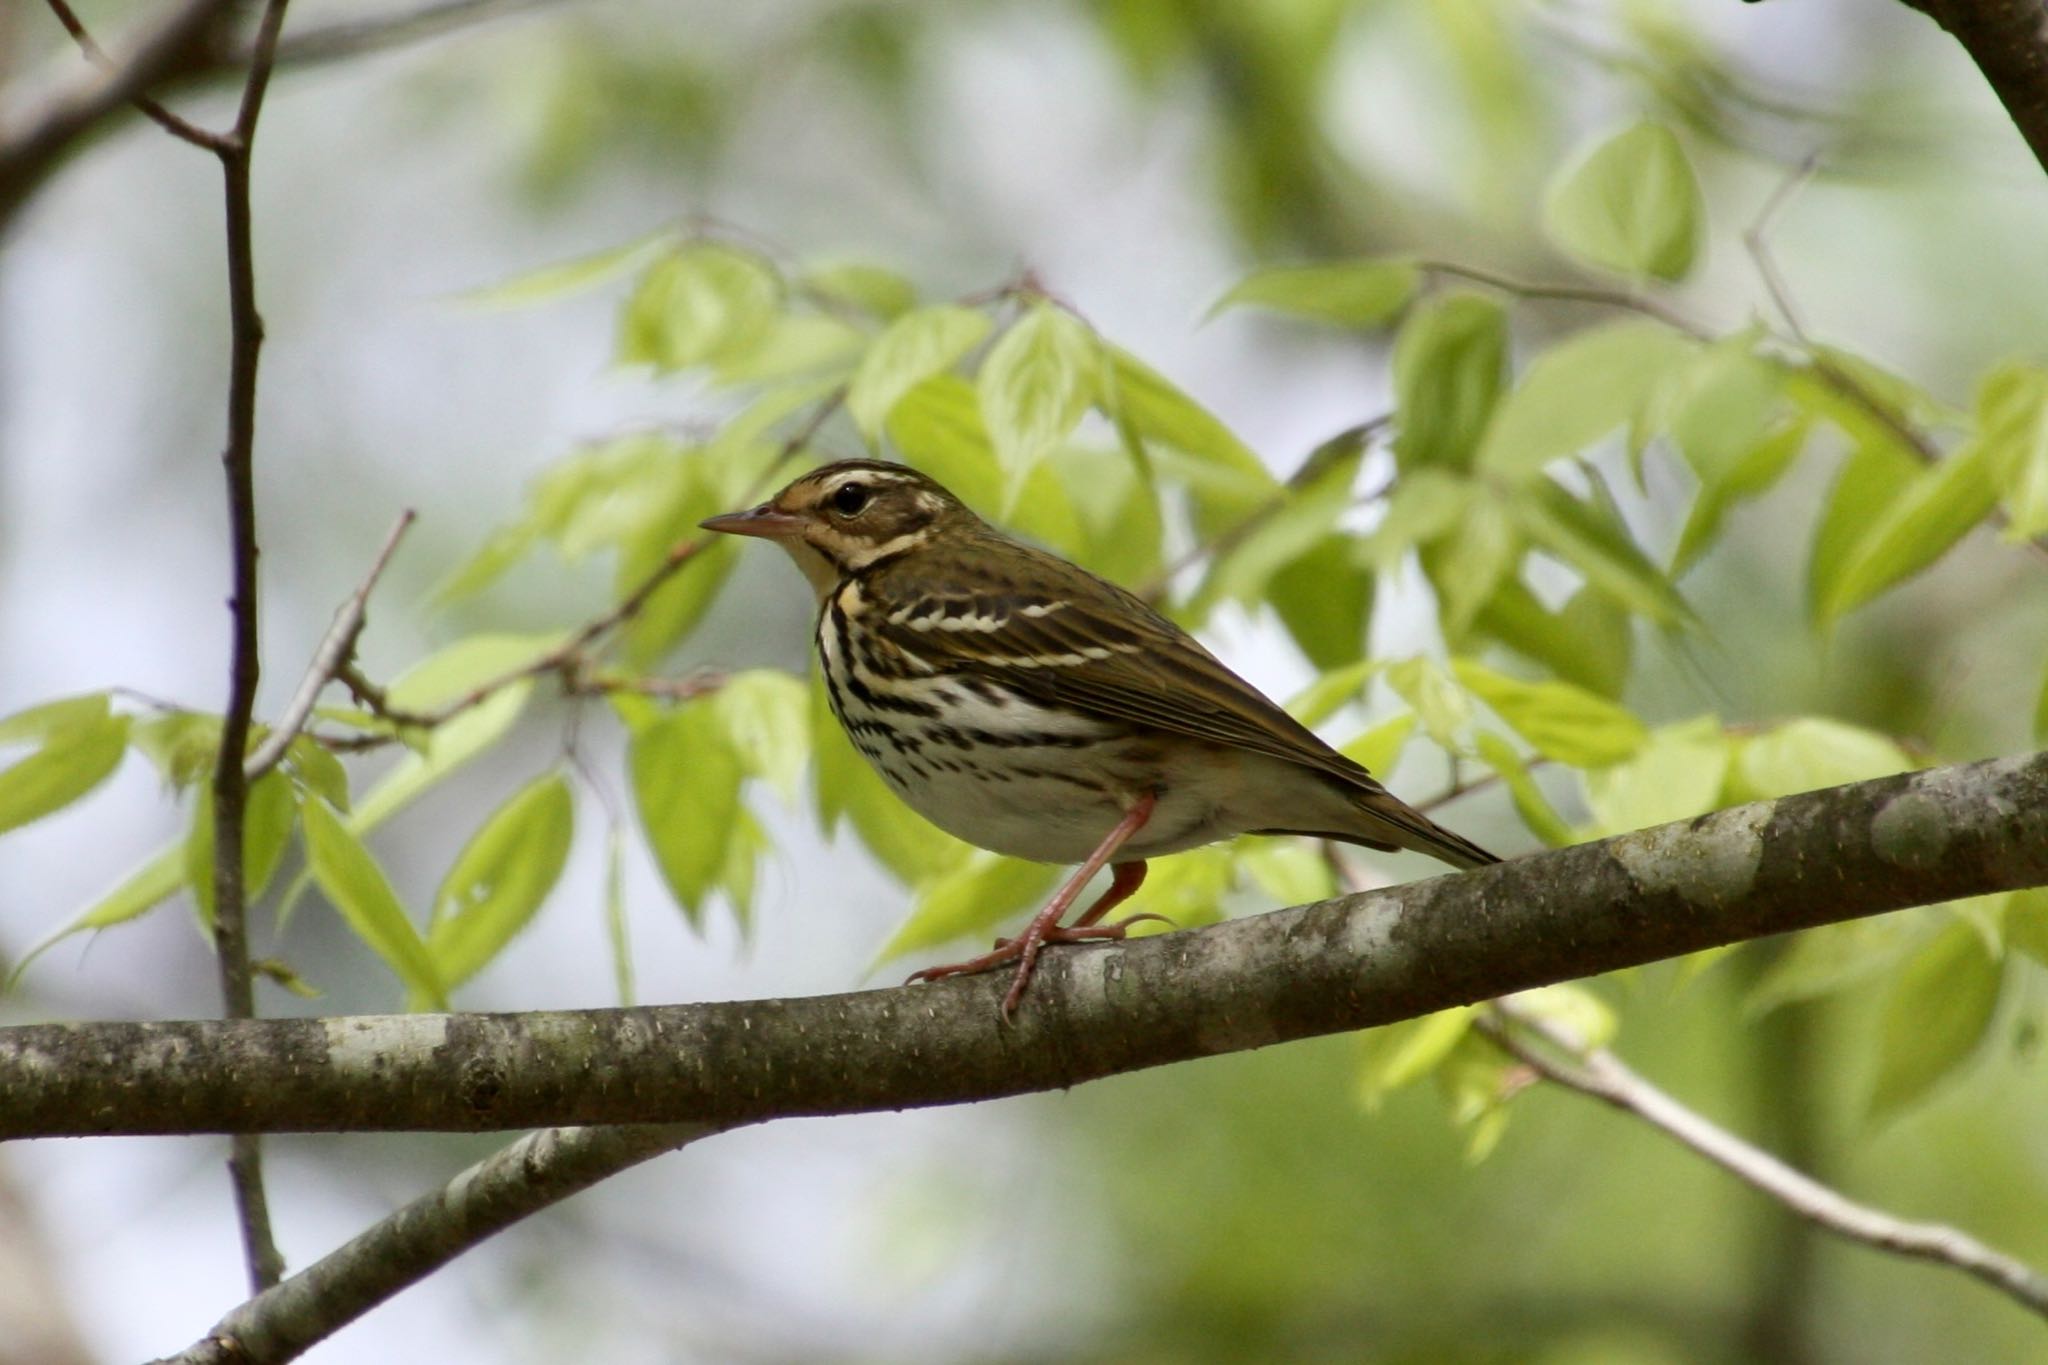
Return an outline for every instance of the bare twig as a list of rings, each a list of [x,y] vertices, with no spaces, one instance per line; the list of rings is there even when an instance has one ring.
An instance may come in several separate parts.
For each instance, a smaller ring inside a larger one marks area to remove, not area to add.
[[[129,102],[173,135],[201,147],[213,147],[217,135],[182,118],[148,95],[138,91]],[[119,72],[118,64],[95,41],[66,0],[45,0],[51,10],[86,55],[111,76]]]
[[[215,840],[213,873],[216,953],[226,1011],[230,1018],[254,1017],[254,994],[247,929],[243,853],[248,788],[247,747],[260,671],[257,558],[253,470],[256,382],[264,329],[255,296],[253,230],[250,190],[252,151],[287,0],[267,0],[232,129],[205,143],[221,161],[225,190],[226,249],[231,333],[227,439],[221,458],[226,480],[232,568],[230,688],[212,786]],[[230,1165],[251,1284],[259,1291],[278,1282],[284,1267],[271,1233],[258,1142],[252,1133],[233,1137]]]
[[[365,624],[368,599],[402,537],[417,515],[407,508],[392,527],[362,582],[343,603],[316,649],[298,690],[270,733],[244,763],[245,780],[251,784],[280,762],[308,721],[321,692],[351,658]]]
[[[1696,340],[1712,340],[1714,335],[1711,330],[1651,296],[1628,291],[1581,285],[1536,283],[1522,281],[1485,269],[1454,262],[1427,260],[1415,262],[1416,268],[1426,275],[1446,276],[1478,283],[1523,298],[1582,303],[1634,312],[1650,317]]]
[[[187,0],[164,11],[129,44],[130,55],[110,71],[95,63],[45,101],[40,110],[19,129],[0,130],[0,225],[6,220],[79,137],[202,50],[214,29],[233,10],[236,0]]]
[[[1827,1231],[1873,1248],[1948,1266],[1980,1279],[2041,1316],[2048,1317],[2048,1278],[1949,1225],[1907,1221],[1852,1200],[1706,1119],[1643,1078],[1605,1048],[1589,1048],[1562,1026],[1506,999],[1493,1002],[1494,1016],[1479,1015],[1476,1026],[1517,1059],[1547,1079],[1637,1117]],[[1529,1041],[1527,1033],[1571,1057],[1568,1061]]]

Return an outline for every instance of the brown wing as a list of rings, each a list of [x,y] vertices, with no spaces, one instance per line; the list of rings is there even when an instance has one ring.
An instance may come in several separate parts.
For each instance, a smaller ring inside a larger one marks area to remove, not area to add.
[[[876,609],[872,626],[894,644],[943,671],[963,670],[1048,705],[1258,752],[1314,769],[1369,792],[1381,789],[1365,768],[1339,754],[1220,662],[1186,632],[1133,595],[1059,558],[1007,541],[996,554],[980,555],[970,543],[943,557],[913,556],[881,568],[868,589]]]

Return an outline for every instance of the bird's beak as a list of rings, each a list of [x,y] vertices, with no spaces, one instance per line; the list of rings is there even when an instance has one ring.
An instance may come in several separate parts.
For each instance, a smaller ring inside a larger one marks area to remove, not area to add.
[[[703,520],[699,526],[709,531],[771,539],[779,539],[796,535],[803,526],[802,518],[780,511],[765,503],[750,510],[719,515]]]

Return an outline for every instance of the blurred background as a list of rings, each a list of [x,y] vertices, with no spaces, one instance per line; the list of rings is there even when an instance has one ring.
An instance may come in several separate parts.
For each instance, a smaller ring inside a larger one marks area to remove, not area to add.
[[[545,630],[602,608],[602,569],[516,577],[516,590],[439,614],[414,605],[516,507],[525,481],[579,442],[710,411],[694,383],[611,370],[616,290],[515,311],[466,300],[476,288],[704,214],[796,256],[887,264],[939,297],[991,288],[1028,267],[1096,326],[1198,396],[1283,474],[1323,438],[1387,406],[1387,354],[1376,341],[1204,310],[1254,264],[1399,249],[1530,278],[1566,278],[1536,230],[1544,185],[1590,139],[1645,113],[1683,129],[1714,217],[1708,260],[1681,303],[1716,329],[1738,328],[1765,300],[1739,235],[1799,162],[1821,160],[1772,236],[1807,325],[1963,404],[1989,364],[2048,349],[2048,183],[1959,49],[1903,4],[1306,0],[561,2],[480,7],[447,34],[279,72],[258,140],[255,207],[265,348],[257,451],[267,669],[257,712],[272,716],[401,507],[423,512],[380,590],[361,652],[373,678],[475,629]],[[958,1111],[786,1123],[724,1137],[624,1176],[495,1240],[313,1351],[313,1361],[1300,1360],[1586,1362],[2048,1360],[2039,1322],[1960,1276],[1832,1243],[1640,1127],[1565,1093],[1528,1095],[1498,1150],[1474,1165],[1426,1086],[1362,1109],[1356,1039],[1335,1038]],[[133,117],[73,157],[0,237],[0,712],[110,685],[217,711],[226,692],[225,525],[218,461],[227,348],[217,167]],[[1862,991],[1759,1015],[1741,1008],[1753,954],[1686,985],[1662,968],[1605,987],[1625,1018],[1618,1049],[1689,1103],[1860,1198],[1959,1225],[2038,1265],[2048,1259],[2048,1114],[2029,999],[1978,1065],[1927,1104],[1876,1129],[1862,1117],[1876,996]],[[2039,571],[1984,537],[1821,643],[1804,625],[1802,555],[1825,475],[1806,471],[1739,519],[1686,589],[1719,636],[1707,668],[1649,667],[1628,701],[1653,722],[1715,709],[1731,721],[1817,711],[1927,740],[1957,759],[2023,749],[2048,626]],[[197,1139],[16,1144],[0,1155],[0,1242],[29,1251],[92,1360],[152,1357],[193,1340],[245,1291],[219,1141]],[[634,842],[625,885],[640,1000],[730,998],[850,989],[903,911],[903,893],[851,842],[824,842],[807,806],[757,808],[773,840],[748,937],[720,914],[692,933]],[[153,772],[135,760],[87,805],[0,841],[0,962],[17,955],[184,827]],[[498,1145],[497,1139],[323,1136],[270,1142],[276,1230],[295,1269]],[[0,1019],[211,1016],[219,999],[208,947],[177,908],[44,957]],[[545,913],[462,999],[501,1010],[614,1003],[595,817]],[[562,750],[559,709],[381,833],[375,846],[411,903],[424,899],[480,813]],[[805,664],[810,598],[764,550],[673,665]],[[387,971],[315,903],[275,943],[325,994],[311,1003],[265,988],[266,1013],[384,1011],[401,1003]],[[77,57],[37,0],[0,0],[0,75],[29,90]],[[1311,672],[1270,624],[1224,612],[1208,638],[1252,679],[1285,696]],[[1375,621],[1376,653],[1426,648],[1434,617],[1395,606]],[[1529,846],[1505,806],[1468,802],[1456,823],[1510,853]],[[301,0],[287,32],[365,16],[357,5]],[[173,102],[224,124],[226,92],[198,84]],[[80,5],[104,41],[147,8]],[[1583,315],[1518,309],[1518,327],[1571,328]]]

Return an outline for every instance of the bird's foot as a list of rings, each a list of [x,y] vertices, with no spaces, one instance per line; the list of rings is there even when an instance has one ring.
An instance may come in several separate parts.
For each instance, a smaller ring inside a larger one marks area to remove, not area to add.
[[[1056,924],[1040,929],[1034,924],[1015,939],[999,939],[991,951],[960,962],[922,969],[909,975],[906,984],[981,973],[1014,961],[1018,968],[1002,1003],[1001,1012],[1006,1023],[1011,1018],[1033,974],[1039,954],[1046,945],[1124,939],[1131,925],[1148,920],[1173,925],[1166,916],[1144,911],[1113,923],[1061,926]]]

